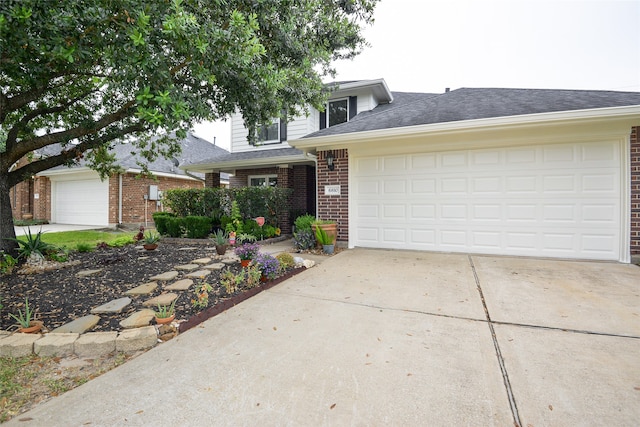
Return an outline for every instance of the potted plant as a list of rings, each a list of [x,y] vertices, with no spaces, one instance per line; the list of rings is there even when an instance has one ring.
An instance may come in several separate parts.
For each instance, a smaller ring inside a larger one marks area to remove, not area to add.
[[[235,253],[240,259],[243,267],[247,267],[251,260],[255,258],[259,251],[259,245],[255,243],[245,243],[235,249]]]
[[[337,225],[336,221],[330,220],[317,220],[312,223],[312,228],[313,232],[317,237],[317,229],[320,228],[324,230],[331,239],[331,244],[335,245],[337,237]],[[317,241],[319,247],[321,245],[321,241]]]
[[[42,322],[34,320],[34,312],[29,308],[28,297],[25,300],[25,311],[23,314],[22,310],[18,309],[18,315],[10,314],[8,315],[11,317],[17,322],[18,332],[23,333],[35,333],[39,332],[42,327]]]
[[[175,304],[176,300],[174,300],[169,306],[163,305],[158,304],[158,309],[155,313],[155,318],[156,324],[165,324],[169,323],[174,320],[175,316]]]
[[[253,262],[258,268],[262,272],[262,281],[271,280],[276,278],[280,270],[280,263],[275,257],[270,254],[266,253],[260,253],[254,258]]]
[[[327,233],[324,229],[320,227],[316,227],[315,233],[317,241],[323,247],[323,251],[328,254],[333,254],[335,246],[334,238]]]
[[[216,248],[217,255],[225,255],[229,242],[228,234],[224,230],[220,229],[214,233],[213,238],[214,244]]]
[[[158,247],[158,243],[160,239],[160,235],[158,233],[152,232],[146,232],[142,240],[143,246],[146,250],[154,250]]]

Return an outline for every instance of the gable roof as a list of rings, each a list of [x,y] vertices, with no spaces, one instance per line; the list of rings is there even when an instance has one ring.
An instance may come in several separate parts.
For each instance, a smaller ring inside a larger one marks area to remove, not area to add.
[[[527,89],[474,88],[463,88],[440,94],[428,94],[393,92],[394,102],[390,104],[382,104],[371,110],[357,115],[353,120],[312,133],[302,138],[309,138],[385,129],[450,122],[555,112],[593,109],[624,106],[640,105],[640,92],[593,91],[579,90]]]
[[[311,164],[313,160],[307,157],[301,150],[294,148],[277,148],[279,149],[258,150],[230,153],[212,158],[205,158],[199,161],[183,165],[182,167],[187,170],[192,171],[208,172],[212,170],[214,164],[216,170],[221,170],[232,171],[236,169],[272,166],[276,163],[281,164],[285,163],[287,164],[291,163],[302,164],[307,163]]]

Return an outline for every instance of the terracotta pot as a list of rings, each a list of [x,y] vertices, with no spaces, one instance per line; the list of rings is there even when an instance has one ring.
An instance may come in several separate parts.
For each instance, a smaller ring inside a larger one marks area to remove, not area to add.
[[[25,220],[29,220],[33,219],[33,214],[27,213],[23,214],[22,215],[22,219]]]
[[[219,255],[223,255],[225,254],[227,249],[227,245],[215,245],[216,249],[216,253]]]
[[[261,283],[262,281],[263,283],[268,281],[268,277],[264,275],[262,275],[260,279]]]
[[[334,245],[336,244],[337,236],[337,223],[331,223],[327,224],[312,224],[312,230],[315,237],[316,227],[318,226],[326,232],[328,236],[332,237],[332,244]],[[319,249],[322,245],[321,246],[319,242],[317,242],[317,246]]]
[[[31,321],[29,327],[23,328],[18,328],[18,332],[21,333],[35,333],[39,332],[42,328],[43,327],[43,323],[39,321]]]
[[[247,268],[251,262],[251,260],[241,260],[241,265],[243,268]]]
[[[174,314],[169,317],[165,318],[163,318],[155,317],[156,324],[160,324],[159,325],[163,324],[167,324],[171,322],[175,319],[175,314]]]
[[[156,243],[152,244],[145,244],[143,245],[144,249],[149,250],[155,250],[158,246],[158,244],[154,244]]]

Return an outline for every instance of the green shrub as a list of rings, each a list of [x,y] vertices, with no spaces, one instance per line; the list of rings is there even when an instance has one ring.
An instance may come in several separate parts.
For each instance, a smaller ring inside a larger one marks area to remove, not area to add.
[[[129,244],[133,244],[134,240],[132,236],[128,235],[123,235],[107,243],[108,246],[115,247],[121,247],[125,246]]]
[[[183,233],[184,223],[184,218],[174,217],[168,217],[166,222],[167,230],[167,234],[171,237],[175,237],[177,238],[182,237]]]
[[[168,218],[175,217],[175,214],[168,212],[156,212],[152,215],[156,230],[156,231],[162,235],[167,234],[167,224]]]
[[[316,221],[315,217],[309,214],[307,214],[297,217],[294,223],[295,227],[295,231],[298,232],[307,230],[311,231],[312,227],[311,228],[312,224]]]
[[[277,232],[277,228],[271,225],[267,224],[262,227],[262,232],[264,237],[267,238],[271,238],[276,236]]]
[[[295,266],[295,262],[293,256],[288,253],[284,252],[277,255],[276,258],[279,262],[281,271],[286,271],[286,270]]]
[[[43,258],[50,252],[56,250],[55,246],[48,244],[41,239],[43,234],[41,230],[35,235],[32,234],[30,228],[28,228],[27,233],[24,237],[25,240],[13,238],[9,238],[7,239],[18,243],[20,247],[18,248],[19,257],[28,258],[33,254]]]
[[[76,250],[79,252],[84,253],[93,251],[94,249],[93,245],[92,245],[89,243],[85,242],[81,242],[76,245]]]
[[[189,238],[206,238],[211,233],[212,221],[211,217],[201,216],[187,216],[184,220],[184,225],[186,232],[186,236]]]

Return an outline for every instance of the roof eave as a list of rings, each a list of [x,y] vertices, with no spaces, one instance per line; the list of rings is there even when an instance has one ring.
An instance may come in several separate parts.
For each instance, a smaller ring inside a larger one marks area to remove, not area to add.
[[[629,124],[629,126],[640,125],[640,104],[631,106],[615,107],[532,114],[468,120],[390,128],[375,130],[305,138],[289,141],[290,145],[301,150],[311,150],[315,148],[334,148],[338,146],[346,146],[376,140],[380,141],[402,137],[412,137],[456,133],[470,133],[475,131],[524,126],[529,126],[549,124],[569,124],[588,121],[609,121],[613,120],[622,121]]]
[[[197,172],[201,172],[224,171],[240,169],[264,167],[269,167],[280,164],[301,163],[309,162],[309,159],[304,157],[304,153],[292,156],[284,156],[264,158],[246,159],[240,160],[204,163],[190,165],[188,164],[180,166],[180,168],[186,171]]]

